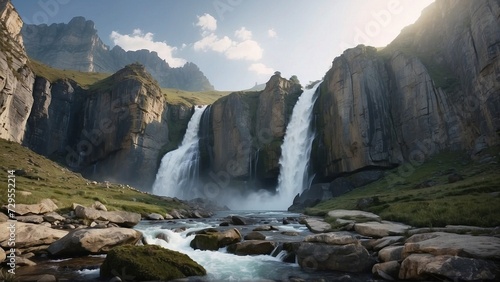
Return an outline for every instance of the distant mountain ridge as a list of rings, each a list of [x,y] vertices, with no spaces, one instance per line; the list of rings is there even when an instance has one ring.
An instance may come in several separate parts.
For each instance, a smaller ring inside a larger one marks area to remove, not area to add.
[[[147,50],[127,51],[118,46],[111,49],[103,43],[97,33],[94,22],[83,17],[75,17],[67,24],[62,23],[47,25],[23,25],[22,33],[26,50],[29,56],[55,68],[76,70],[87,72],[97,72],[114,73],[129,64],[139,62],[145,66],[148,71],[157,80],[161,87],[180,89],[190,91],[206,91],[215,89],[196,65],[188,62],[183,67],[173,68],[164,60],[160,58],[156,52]]]

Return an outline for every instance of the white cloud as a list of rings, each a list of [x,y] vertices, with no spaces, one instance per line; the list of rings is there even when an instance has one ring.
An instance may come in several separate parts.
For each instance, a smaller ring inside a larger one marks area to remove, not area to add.
[[[245,60],[256,61],[261,59],[263,54],[263,50],[257,42],[253,40],[246,40],[241,42],[234,44],[225,52],[227,58],[236,60],[241,59]]]
[[[277,37],[277,33],[274,29],[270,29],[267,31],[268,35],[269,38],[273,38]]]
[[[262,63],[254,63],[249,66],[248,70],[255,72],[260,75],[270,75],[274,74],[274,69],[271,68]]]
[[[217,21],[214,17],[207,13],[206,13],[202,16],[198,16],[198,21],[195,26],[199,26],[204,31],[215,31],[217,28]]]
[[[187,63],[185,59],[173,57],[175,56],[173,54],[178,48],[170,46],[165,42],[154,41],[154,34],[149,32],[144,34],[141,29],[134,29],[132,35],[122,34],[112,30],[110,37],[113,41],[115,45],[118,45],[127,51],[135,51],[139,50],[144,49],[157,52],[159,57],[163,59],[172,67],[180,67]]]
[[[235,31],[234,36],[235,34],[236,39],[232,39],[227,36],[220,37],[213,32],[208,32],[202,25],[196,24],[201,27],[202,35],[201,39],[193,44],[194,51],[213,51],[224,54],[229,60],[244,60],[257,61],[261,59],[263,54],[263,50],[258,42],[252,39],[252,32],[243,27]]]
[[[241,29],[235,31],[235,36],[239,39],[244,41],[246,40],[250,40],[252,37],[252,32],[248,30],[244,27],[239,28]]]
[[[194,47],[193,45],[195,51],[205,51],[210,50],[215,51],[221,53],[223,53],[230,48],[233,43],[233,41],[226,36],[220,39],[214,34],[212,33],[205,36],[200,40],[194,43]]]

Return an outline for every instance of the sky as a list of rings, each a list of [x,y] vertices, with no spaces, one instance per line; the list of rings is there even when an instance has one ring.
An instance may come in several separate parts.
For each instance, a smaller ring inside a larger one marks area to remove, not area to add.
[[[400,33],[401,29],[415,22],[425,7],[431,4],[434,0],[290,0],[150,0],[146,1],[124,0],[11,0],[25,23],[32,24],[68,23],[74,16],[82,16],[95,22],[95,26],[102,41],[111,48],[118,45],[127,50],[147,49],[156,52],[173,67],[178,67],[187,62],[193,62],[200,68],[217,90],[239,90],[251,88],[257,83],[265,83],[275,71],[279,71],[286,79],[296,74],[303,85],[322,78],[331,66],[332,61],[346,49],[362,44],[378,47],[386,46]]]

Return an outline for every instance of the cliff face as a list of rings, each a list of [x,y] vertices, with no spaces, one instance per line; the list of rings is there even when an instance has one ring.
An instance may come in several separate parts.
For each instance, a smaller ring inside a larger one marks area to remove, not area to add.
[[[22,21],[10,2],[5,0],[0,0],[0,39],[0,138],[17,142],[21,142],[23,138],[25,127],[33,102],[31,91],[34,80],[34,75],[27,66],[27,56],[24,50],[22,39],[20,33],[22,26]]]
[[[291,111],[301,92],[300,86],[282,78],[278,75],[274,75],[267,84],[265,90],[258,92],[237,92],[216,101],[205,114],[202,120],[201,129],[202,140],[201,145],[203,167],[210,172],[226,176],[230,179],[245,181],[256,181],[264,186],[274,187],[279,173],[279,158],[281,154],[281,146]]]
[[[127,52],[118,46],[111,49],[102,42],[97,33],[94,22],[81,17],[75,17],[68,24],[36,25],[25,25],[22,31],[27,52],[31,57],[55,68],[76,70],[87,72],[95,72],[114,73],[127,65],[139,62],[146,66],[147,71],[159,82],[161,87],[182,89],[189,91],[198,91],[213,90],[213,86],[195,64],[189,63],[179,68],[172,68],[154,52],[146,50],[132,51]]]
[[[375,48],[360,46],[346,51],[334,61],[332,67],[325,76],[316,108],[316,127],[319,133],[314,144],[313,161],[320,180],[330,180],[341,174],[373,167],[389,167],[406,161],[418,162],[444,149],[475,149],[498,143],[500,126],[500,14],[499,1],[456,1],[440,0],[428,7],[417,22],[404,30],[398,38],[382,51],[377,52]]]

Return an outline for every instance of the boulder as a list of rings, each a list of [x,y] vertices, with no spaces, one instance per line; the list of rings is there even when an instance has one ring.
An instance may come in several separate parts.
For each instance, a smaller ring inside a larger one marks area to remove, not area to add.
[[[500,273],[494,262],[479,259],[467,258],[457,256],[445,255],[434,256],[429,254],[411,254],[402,262],[399,274],[399,279],[418,280],[428,279],[432,277],[445,277],[454,281],[473,281],[496,280],[500,278]]]
[[[464,235],[440,232],[436,232],[434,233],[427,233],[414,235],[407,240],[404,246],[403,254],[405,257],[413,253],[425,253],[435,255],[445,255],[469,257],[473,258],[484,259],[500,260],[500,238],[496,237]]]
[[[369,240],[369,243],[364,246],[366,247],[370,250],[378,251],[386,247],[391,245],[398,244],[402,245],[405,240],[405,236],[389,236],[385,237],[381,237],[383,238]]]
[[[37,264],[31,260],[27,258],[18,256],[17,258],[16,256],[16,267],[29,266],[36,266]]]
[[[29,223],[33,223],[38,224],[43,222],[44,220],[43,216],[39,215],[27,215],[25,216],[17,216],[16,219],[18,222]]]
[[[156,213],[152,213],[148,215],[147,218],[149,220],[164,220],[164,217],[160,214]]]
[[[305,224],[311,232],[316,233],[324,233],[329,231],[330,229],[331,231],[331,225],[320,218],[304,218]]]
[[[374,258],[370,256],[369,252],[359,244],[335,245],[330,245],[318,243],[303,242],[298,244],[298,247],[295,247],[295,252],[300,266],[306,270],[319,271],[324,270],[350,272],[365,272],[370,271],[375,262]]]
[[[190,245],[193,249],[208,250],[216,251],[220,248],[233,244],[240,242],[242,239],[241,233],[235,228],[221,232],[213,229],[203,230],[200,232],[198,232],[194,239],[191,241]]]
[[[239,216],[231,216],[231,223],[234,225],[245,225],[254,224],[256,221],[253,219],[248,218]]]
[[[270,255],[276,247],[277,243],[272,241],[258,240],[249,240],[233,244],[228,246],[227,251],[234,254],[243,256],[248,255]]]
[[[378,252],[378,256],[379,260],[383,262],[396,261],[401,261],[403,258],[402,253],[403,255],[403,250],[404,246],[390,246],[382,249]]]
[[[353,220],[357,222],[361,222],[374,221],[380,222],[381,220],[380,216],[377,215],[372,213],[363,211],[355,210],[344,210],[338,209],[340,210],[333,210],[329,212],[328,211],[328,216],[332,218],[339,219],[349,220]]]
[[[136,230],[126,228],[112,227],[114,228],[98,229],[81,229],[73,231],[50,245],[48,251],[51,255],[61,257],[67,256],[71,257],[76,256],[82,256],[94,254],[104,254],[114,247],[121,245],[135,245],[142,237],[142,233]]]
[[[66,218],[62,216],[55,212],[51,212],[43,215],[43,219],[48,222],[53,223],[57,221],[64,221],[65,219]]]
[[[359,223],[355,224],[354,228],[356,232],[360,234],[365,236],[376,237],[383,237],[395,235],[402,235],[408,230],[413,227],[400,223],[393,222],[387,221],[383,221],[381,222],[371,222]]]
[[[99,201],[96,201],[91,207],[97,210],[106,211],[108,211],[105,205]]]
[[[24,204],[16,204],[16,206],[15,213],[19,215],[35,214],[38,215],[47,213],[55,211],[59,208],[58,207],[51,199],[44,199],[39,202],[41,203],[28,205]]]
[[[132,227],[139,223],[141,219],[141,215],[137,213],[122,211],[102,211],[91,208],[81,206],[77,206],[75,210],[76,217],[84,219],[93,220],[109,221],[110,223],[114,223],[122,227]]]
[[[372,274],[373,274],[386,280],[393,281],[398,278],[399,273],[401,264],[397,261],[387,261],[389,262],[378,263],[373,266],[372,270]]]
[[[277,231],[278,229],[270,225],[260,225],[262,226],[258,226],[251,231],[270,231],[275,230]]]
[[[16,222],[16,249],[22,253],[35,252],[46,250],[49,246],[49,245],[68,234],[68,231],[52,229],[52,228],[41,225],[28,223]],[[0,246],[4,248],[11,248],[8,244],[9,232],[0,232]],[[9,230],[9,222],[0,223],[0,230]]]
[[[100,277],[106,279],[112,278],[119,274],[125,275],[135,281],[170,281],[174,279],[179,279],[191,276],[202,276],[206,275],[206,270],[188,256],[184,254],[153,245],[146,246],[121,246],[114,248],[109,252],[100,269]]]
[[[266,238],[266,236],[265,235],[261,233],[256,231],[253,231],[244,236],[245,241],[246,240],[265,240]]]
[[[306,236],[304,240],[306,242],[323,243],[331,245],[340,245],[355,244],[359,244],[359,242],[351,233],[347,232],[333,232],[331,233],[325,233]]]

